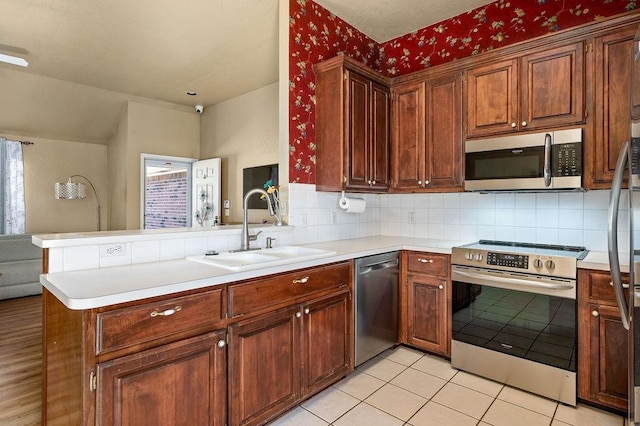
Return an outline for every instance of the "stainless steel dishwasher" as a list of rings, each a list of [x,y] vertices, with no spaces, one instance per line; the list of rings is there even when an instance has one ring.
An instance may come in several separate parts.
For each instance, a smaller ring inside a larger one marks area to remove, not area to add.
[[[356,259],[355,280],[355,366],[359,365],[398,343],[398,297],[399,275],[399,252],[390,252]]]

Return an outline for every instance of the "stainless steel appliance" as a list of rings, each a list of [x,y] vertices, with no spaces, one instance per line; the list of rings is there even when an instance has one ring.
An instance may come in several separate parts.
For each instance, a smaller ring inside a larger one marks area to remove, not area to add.
[[[576,405],[576,361],[577,357],[576,292],[577,260],[587,255],[584,247],[544,245],[482,240],[477,243],[452,248],[452,341],[451,362],[453,367],[479,375],[572,405]]]
[[[398,296],[399,274],[399,252],[391,252],[356,259],[355,265],[356,269],[355,290],[355,366],[359,365],[398,343]]]
[[[582,129],[572,129],[477,140],[466,140],[465,145],[465,191],[484,191],[527,190],[531,191],[552,190],[582,190]]]
[[[630,122],[630,140],[624,143],[621,149],[613,179],[610,200],[608,220],[608,247],[610,268],[616,301],[620,310],[623,325],[628,331],[628,354],[621,354],[621,362],[628,362],[628,424],[640,426],[640,323],[635,319],[640,318],[640,159],[640,121],[632,118]],[[621,273],[618,238],[618,213],[621,203],[628,203],[629,237],[628,246],[623,249],[628,257],[629,273],[629,286],[623,287]],[[632,55],[632,65],[635,70],[640,69],[640,28],[634,39]],[[630,102],[640,94],[640,89],[632,79]],[[622,187],[625,174],[628,178],[628,197],[622,197],[623,191]]]

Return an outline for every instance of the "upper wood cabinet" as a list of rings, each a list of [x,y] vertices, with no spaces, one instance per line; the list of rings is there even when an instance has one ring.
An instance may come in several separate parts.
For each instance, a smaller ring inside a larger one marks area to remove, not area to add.
[[[578,42],[564,46],[531,53],[520,57],[470,68],[466,73],[467,87],[466,91],[467,111],[466,117],[467,121],[466,136],[472,138],[520,131],[580,124],[584,121],[585,88],[584,79],[584,42]]]
[[[440,191],[450,189],[458,190],[462,188],[463,143],[462,134],[462,73],[455,72],[421,81],[402,84],[392,89],[392,190],[401,192],[406,191],[414,192],[436,190]]]
[[[632,52],[633,42],[638,26],[634,24],[595,38],[593,42],[593,66],[588,75],[591,87],[593,87],[592,105],[594,113],[592,128],[588,128],[585,137],[585,170],[590,171],[585,176],[585,187],[589,189],[599,189],[610,188],[621,145],[630,138],[629,120],[633,112],[640,116],[640,96],[631,94],[632,84],[632,76],[640,81],[640,70],[633,70]]]
[[[389,111],[390,107],[388,81],[378,73],[345,56],[339,56],[313,66],[316,76],[316,158],[318,166],[316,170],[316,186],[318,190],[331,191],[351,190],[360,191],[385,192],[389,186]]]

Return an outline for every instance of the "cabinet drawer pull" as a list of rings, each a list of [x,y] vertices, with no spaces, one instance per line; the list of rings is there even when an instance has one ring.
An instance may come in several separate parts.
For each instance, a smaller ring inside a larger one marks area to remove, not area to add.
[[[425,263],[433,263],[433,259],[431,259],[417,258],[418,262]]]
[[[293,282],[295,284],[299,284],[297,283],[303,284],[308,282],[309,281],[309,277],[307,276],[300,279],[294,279]]]
[[[310,309],[309,308],[305,308],[304,311],[305,314],[309,314],[310,313]]]
[[[300,318],[302,316],[301,312],[296,312],[295,315],[296,318]]]
[[[225,347],[226,343],[224,339],[222,339],[218,341],[217,345],[220,349],[221,348]]]
[[[597,310],[593,310],[591,313],[592,316],[597,317],[599,316],[599,312]]]
[[[441,290],[445,288],[444,287],[442,284],[437,287]]]
[[[624,284],[623,282],[622,286],[624,289],[628,289],[629,288],[629,284]],[[609,284],[611,286],[613,286],[613,282],[611,280]]]
[[[155,311],[151,312],[150,316],[152,317],[163,316],[170,316],[181,310],[183,308],[179,305],[178,305],[173,308],[165,310],[161,312]]]

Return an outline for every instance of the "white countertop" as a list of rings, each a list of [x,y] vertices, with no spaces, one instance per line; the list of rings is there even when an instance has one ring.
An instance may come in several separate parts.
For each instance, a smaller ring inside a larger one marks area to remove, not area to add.
[[[304,246],[335,251],[335,255],[318,259],[240,272],[232,272],[225,269],[183,259],[77,271],[60,272],[41,275],[40,283],[70,309],[78,310],[89,309],[169,294],[274,274],[398,250],[412,250],[450,254],[451,248],[468,242],[399,237],[378,236],[309,244]],[[578,268],[604,270],[609,271],[607,252],[589,252],[585,259],[578,262]],[[628,271],[628,257],[621,254],[622,272]]]
[[[324,258],[241,272],[232,272],[228,270],[183,259],[67,272],[59,272],[41,275],[40,280],[42,285],[70,309],[81,310],[100,307],[200,288],[273,274],[397,250],[414,250],[450,254],[452,247],[468,242],[378,236],[304,245],[309,247],[333,250],[336,254]]]

